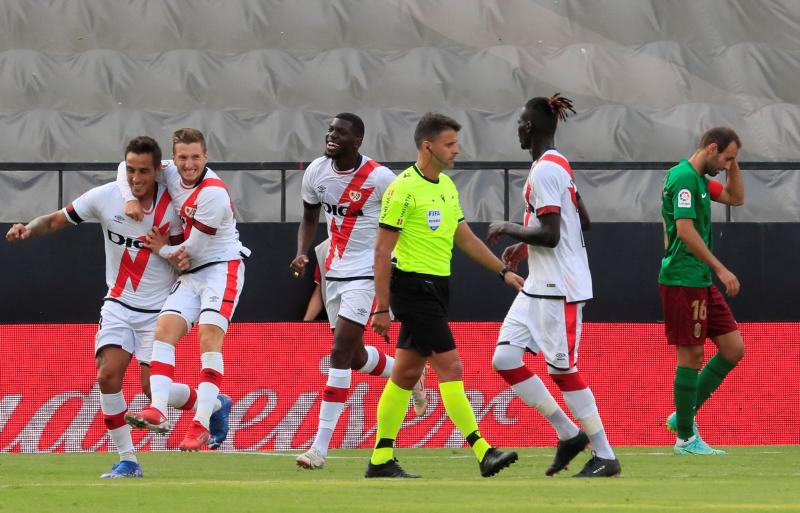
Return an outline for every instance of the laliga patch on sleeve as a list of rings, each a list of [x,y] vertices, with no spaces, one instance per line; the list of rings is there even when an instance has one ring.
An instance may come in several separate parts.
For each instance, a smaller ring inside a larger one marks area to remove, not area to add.
[[[692,198],[691,192],[687,189],[683,189],[679,191],[678,195],[677,208],[691,208],[691,196]]]

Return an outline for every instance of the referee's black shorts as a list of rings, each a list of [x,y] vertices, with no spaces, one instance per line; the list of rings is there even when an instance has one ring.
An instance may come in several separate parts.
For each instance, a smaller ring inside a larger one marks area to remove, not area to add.
[[[443,353],[457,348],[447,321],[447,311],[449,300],[449,277],[406,272],[393,268],[390,291],[390,304],[396,319],[401,322],[401,327],[397,347],[413,350],[423,356],[429,356],[433,353]]]

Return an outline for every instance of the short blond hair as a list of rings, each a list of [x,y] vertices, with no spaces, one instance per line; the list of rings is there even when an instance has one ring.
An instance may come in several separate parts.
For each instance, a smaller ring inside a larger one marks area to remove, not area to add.
[[[202,132],[196,129],[190,128],[181,128],[174,131],[172,138],[172,143],[173,153],[174,153],[176,144],[181,143],[185,144],[200,143],[203,150],[205,153],[207,150],[206,142]]]

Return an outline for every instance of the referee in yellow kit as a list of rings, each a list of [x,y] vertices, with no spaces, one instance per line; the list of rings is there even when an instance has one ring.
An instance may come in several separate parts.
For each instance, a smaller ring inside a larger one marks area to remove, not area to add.
[[[482,476],[489,478],[518,459],[516,452],[502,452],[493,448],[481,435],[462,382],[462,365],[447,320],[450,266],[454,242],[471,258],[499,276],[502,281],[519,290],[525,281],[506,267],[470,229],[460,208],[458,192],[451,179],[441,171],[452,168],[459,152],[458,141],[459,122],[440,114],[426,113],[419,122],[413,135],[419,152],[416,163],[397,176],[384,195],[375,252],[375,271],[376,308],[373,319],[373,329],[382,337],[388,333],[390,322],[388,313],[390,305],[401,326],[393,370],[378,403],[376,445],[364,476],[408,478],[420,477],[404,471],[393,456],[393,445],[404,418],[413,386],[419,379],[426,362],[430,361],[439,378],[442,401],[449,417],[467,439],[478,460]],[[393,250],[398,261],[392,269],[391,258]]]

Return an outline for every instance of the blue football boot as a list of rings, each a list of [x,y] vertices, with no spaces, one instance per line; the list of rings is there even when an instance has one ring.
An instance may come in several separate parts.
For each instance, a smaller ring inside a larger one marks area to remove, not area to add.
[[[217,396],[221,404],[221,408],[211,415],[209,422],[209,431],[211,436],[208,442],[208,448],[214,450],[218,449],[227,437],[229,426],[229,416],[233,402],[230,397],[221,393]]]
[[[101,479],[133,478],[142,478],[143,474],[141,466],[135,462],[123,460],[113,466],[111,472],[105,473],[101,475]]]

